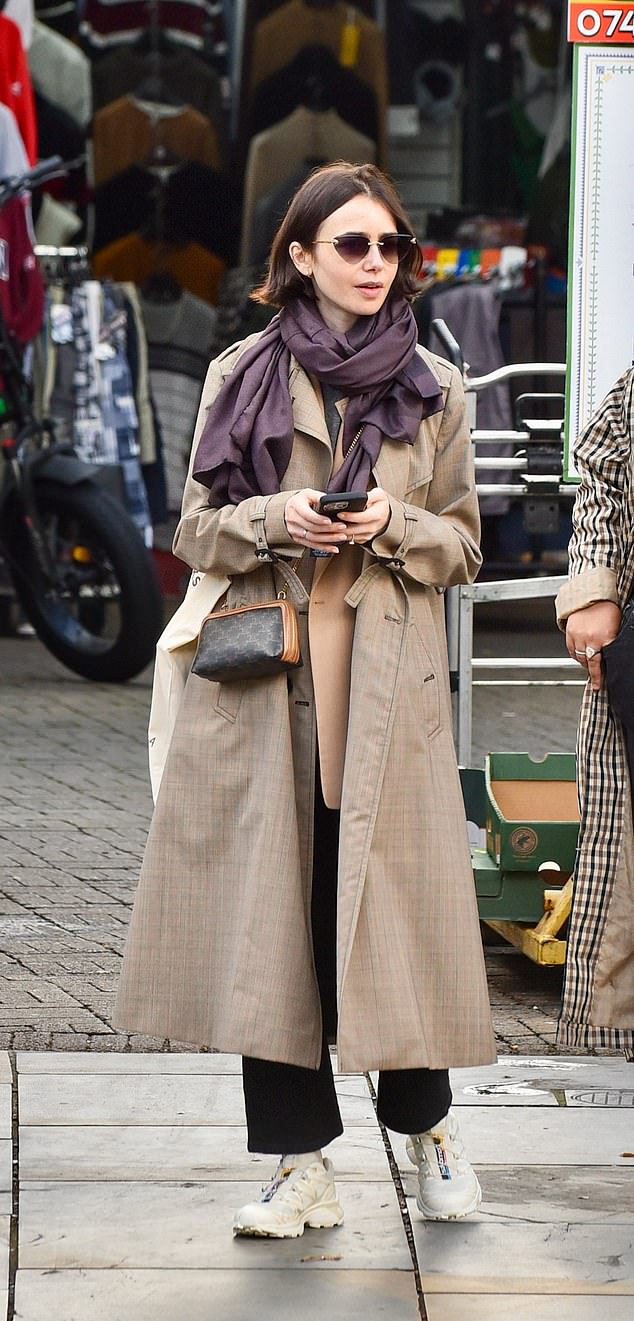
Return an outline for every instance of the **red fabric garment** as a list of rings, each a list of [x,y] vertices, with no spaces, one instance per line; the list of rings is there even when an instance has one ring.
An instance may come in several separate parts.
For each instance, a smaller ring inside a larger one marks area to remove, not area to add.
[[[29,219],[29,201],[24,197],[18,197],[10,200],[0,211],[0,307],[7,326],[21,344],[25,344],[36,336],[42,326],[44,306],[44,285],[32,244]]]
[[[37,125],[32,83],[19,27],[13,20],[0,13],[0,101],[7,105],[14,113],[30,164],[35,164],[38,158]]]

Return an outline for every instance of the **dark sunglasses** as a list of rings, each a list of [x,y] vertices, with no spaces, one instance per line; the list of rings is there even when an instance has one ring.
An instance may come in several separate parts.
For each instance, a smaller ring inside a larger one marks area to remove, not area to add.
[[[397,263],[404,259],[417,243],[416,237],[409,234],[387,233],[380,236],[376,243],[363,234],[357,233],[349,233],[326,240],[314,240],[315,244],[331,244],[344,261],[351,263],[356,263],[365,259],[371,246],[377,246],[381,251],[383,258],[390,263]]]

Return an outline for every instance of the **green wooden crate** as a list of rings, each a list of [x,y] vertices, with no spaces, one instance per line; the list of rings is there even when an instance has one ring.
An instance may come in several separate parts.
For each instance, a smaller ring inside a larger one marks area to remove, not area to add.
[[[486,813],[486,849],[494,864],[504,872],[536,872],[543,862],[554,861],[565,874],[573,869],[577,843],[579,822],[576,792],[576,760],[574,754],[550,754],[536,761],[528,753],[489,753],[485,763]]]

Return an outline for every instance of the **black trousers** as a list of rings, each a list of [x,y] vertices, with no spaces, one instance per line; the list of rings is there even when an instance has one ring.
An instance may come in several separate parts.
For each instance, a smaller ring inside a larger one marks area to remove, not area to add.
[[[342,1133],[343,1127],[334,1084],[328,1041],[336,1031],[336,907],[339,812],[327,808],[323,801],[318,767],[315,796],[315,837],[311,918],[316,967],[324,1025],[321,1062],[317,1070],[243,1056],[243,1082],[248,1134],[248,1151],[279,1154],[307,1152],[320,1149]],[[452,1097],[447,1070],[415,1069],[380,1071],[376,1104],[379,1118],[391,1130],[406,1133],[426,1132],[448,1112]]]

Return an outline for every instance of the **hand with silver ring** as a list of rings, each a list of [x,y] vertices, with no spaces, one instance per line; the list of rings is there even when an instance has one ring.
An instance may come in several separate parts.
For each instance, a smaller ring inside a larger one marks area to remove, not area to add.
[[[621,619],[621,610],[617,604],[608,600],[600,600],[588,606],[581,607],[570,614],[566,622],[566,644],[568,652],[586,672],[592,689],[596,692],[602,688],[605,682],[604,667],[604,649],[618,635]]]
[[[302,531],[302,535],[304,538],[307,537],[308,533],[308,531],[305,527]]]

